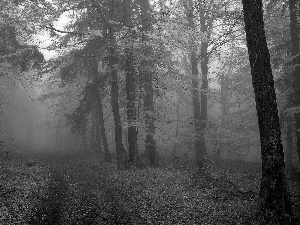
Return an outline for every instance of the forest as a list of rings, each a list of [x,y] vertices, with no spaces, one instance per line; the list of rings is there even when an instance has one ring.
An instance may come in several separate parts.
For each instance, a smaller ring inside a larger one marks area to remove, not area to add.
[[[222,225],[245,224],[263,225],[300,224],[300,2],[295,0],[52,0],[0,0],[0,224],[6,225],[131,224],[195,224]]]

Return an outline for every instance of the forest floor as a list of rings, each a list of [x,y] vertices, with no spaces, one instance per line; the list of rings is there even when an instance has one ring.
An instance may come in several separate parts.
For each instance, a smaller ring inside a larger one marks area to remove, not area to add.
[[[37,159],[38,163],[21,161],[10,161],[2,163],[0,167],[0,224],[97,224],[223,224],[256,224],[255,213],[259,184],[259,170],[257,166],[240,162],[219,164],[211,162],[202,174],[195,173],[194,168],[179,160],[175,164],[167,163],[156,168],[132,169],[118,171],[113,164],[102,163],[98,157],[89,157],[51,156],[47,155]],[[300,185],[294,182],[289,182],[295,212],[300,212]]]

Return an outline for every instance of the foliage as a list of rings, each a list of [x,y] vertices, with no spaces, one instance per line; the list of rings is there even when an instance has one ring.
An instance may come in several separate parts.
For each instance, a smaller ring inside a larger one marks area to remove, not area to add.
[[[16,69],[22,72],[27,71],[31,69],[38,69],[43,62],[45,57],[41,54],[35,46],[24,45],[20,44],[17,38],[15,28],[11,26],[5,25],[0,25],[0,46],[1,56],[0,60],[1,70],[1,76],[3,76],[4,71],[8,71]]]
[[[69,206],[66,213],[63,217],[69,221],[87,221],[88,217],[84,215],[89,215],[93,221],[104,224],[124,223],[135,224],[167,224],[171,223],[198,224],[204,223],[223,224],[233,224],[231,223],[249,224],[253,215],[255,207],[255,200],[253,194],[257,192],[259,181],[256,173],[250,172],[246,169],[243,172],[238,169],[229,171],[224,168],[214,164],[209,164],[207,175],[196,176],[192,168],[185,170],[180,170],[167,166],[167,167],[140,169],[132,169],[124,171],[116,170],[115,166],[108,164],[104,165],[99,163],[97,158],[84,160],[75,160],[64,169],[69,174],[68,181],[71,185],[70,192]],[[255,177],[255,183],[252,181]]]
[[[97,101],[97,89],[96,83],[91,83],[87,85],[86,85],[83,91],[82,92],[83,97],[80,101],[78,107],[71,113],[66,115],[67,122],[71,124],[72,129],[71,130],[75,133],[80,134],[84,134],[87,128],[88,123],[87,122],[87,117],[92,110]]]
[[[15,161],[7,161],[5,162],[1,161],[0,172],[0,203],[0,224],[22,224],[30,218],[34,212],[36,206],[42,198],[46,198],[47,187],[49,178],[47,169],[37,164],[30,162],[27,163]]]
[[[89,40],[83,48],[70,51],[67,55],[51,60],[48,64],[48,68],[43,73],[53,72],[53,77],[58,77],[59,79],[61,92],[55,91],[58,93],[50,92],[42,95],[38,100],[43,100],[51,98],[56,98],[63,95],[68,98],[74,97],[78,99],[78,104],[73,110],[73,111],[65,114],[67,120],[67,124],[71,125],[72,132],[79,134],[83,134],[86,132],[88,125],[88,117],[96,103],[98,92],[97,87],[92,69],[93,67],[92,63],[97,59],[102,57],[100,48],[104,44],[100,41],[96,39],[94,40]],[[74,84],[78,90],[74,92],[73,96],[62,92],[63,87],[64,89],[69,84]],[[106,84],[106,78],[104,74],[101,74],[101,88]],[[104,88],[102,92],[106,91]]]

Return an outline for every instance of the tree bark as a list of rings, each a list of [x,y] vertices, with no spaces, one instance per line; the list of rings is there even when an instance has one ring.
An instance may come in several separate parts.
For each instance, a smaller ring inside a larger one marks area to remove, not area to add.
[[[290,20],[290,27],[292,51],[292,56],[295,57],[292,63],[296,66],[292,74],[293,93],[290,94],[289,103],[290,107],[293,107],[300,106],[300,66],[296,64],[300,64],[299,47],[299,30],[297,25],[297,21],[298,21],[296,12],[297,8],[296,4],[297,2],[296,0],[289,0]],[[296,133],[297,140],[296,144],[296,148],[298,155],[299,163],[300,165],[300,113],[297,113],[293,116],[295,117]],[[298,7],[299,7],[299,3],[298,2]]]
[[[198,169],[202,169],[204,164],[205,145],[204,132],[202,120],[205,116],[205,107],[203,107],[203,113],[201,117],[201,114],[200,107],[199,80],[198,62],[196,54],[197,52],[196,45],[195,47],[193,41],[192,43],[190,57],[191,64],[192,68],[192,91],[193,105],[193,109],[195,129],[195,142],[196,164],[198,168]],[[189,0],[188,4],[186,7],[186,15],[189,27],[193,28],[195,27],[193,19],[193,1]],[[203,99],[205,102],[205,98],[203,95]],[[205,69],[204,66],[203,69]],[[202,67],[202,62],[201,65]],[[204,86],[205,88],[205,83]]]
[[[207,33],[207,39],[202,41],[201,44],[201,75],[202,79],[201,96],[201,126],[203,138],[201,140],[201,148],[204,155],[206,154],[206,149],[205,134],[207,119],[207,105],[208,99],[207,101],[208,87],[208,67],[209,57],[207,53],[208,53],[208,42],[210,35],[210,30],[212,25],[212,21],[214,21],[210,18],[206,18],[204,12],[205,14],[204,8],[201,3],[199,4],[200,8],[200,17],[201,33]]]
[[[107,139],[105,126],[103,112],[102,106],[101,97],[102,96],[98,95],[99,99],[98,100],[98,108],[100,127],[100,132],[102,139],[103,148],[105,156],[104,157],[105,162],[111,162],[111,156],[109,151]]]
[[[144,50],[145,54],[148,59],[143,59],[142,66],[143,70],[142,71],[143,75],[144,91],[144,99],[145,121],[146,138],[145,143],[145,152],[148,156],[150,165],[157,165],[157,154],[156,149],[155,130],[154,108],[153,89],[153,71],[151,71],[154,67],[154,63],[152,59],[148,60],[152,55],[152,50],[151,46],[147,42],[149,41],[149,37],[147,35],[143,35],[143,41],[147,43],[145,43]],[[143,32],[153,32],[153,26],[151,22],[150,5],[149,0],[141,0],[141,6],[142,22]]]
[[[96,129],[97,123],[97,111],[95,107],[92,112],[91,127],[91,140],[90,138],[91,146],[91,151],[94,152],[96,151],[97,145]]]
[[[99,115],[95,117],[98,119],[98,123],[95,124],[95,138],[99,140],[97,144],[101,146],[101,139],[102,141],[103,148],[104,154],[104,161],[107,162],[111,162],[111,156],[109,151],[106,133],[104,118],[102,105],[102,101],[100,89],[100,84],[102,80],[99,76],[98,65],[97,59],[92,59],[94,60],[93,65],[93,69],[94,77],[96,84],[96,92],[97,98],[96,107],[96,111]]]
[[[281,139],[281,135],[274,83],[270,61],[270,56],[266,40],[264,26],[262,4],[262,0],[242,0],[247,44],[254,91],[256,104],[260,136],[262,160],[262,173],[260,191],[259,195],[260,199],[260,208],[264,216],[265,222],[271,221],[277,223],[283,220],[286,215],[292,216],[291,204],[289,196],[285,174],[284,154]]]
[[[125,150],[123,146],[122,137],[122,128],[119,109],[119,101],[118,103],[119,97],[118,84],[117,63],[117,59],[115,49],[115,36],[113,24],[108,27],[109,39],[110,43],[109,50],[109,66],[111,78],[111,102],[114,120],[115,128],[115,142],[116,146],[117,164],[118,169],[123,169],[125,165],[126,159],[126,154]]]
[[[127,105],[127,111],[128,133],[128,141],[129,163],[132,165],[136,166],[137,155],[138,147],[137,143],[138,139],[138,132],[136,123],[137,121],[136,97],[136,86],[135,77],[134,60],[133,47],[131,43],[129,43],[125,50],[125,71],[126,83]],[[131,13],[130,0],[123,0],[124,20],[124,24],[130,27],[132,26]]]
[[[286,174],[288,177],[291,173],[292,165],[292,159],[293,147],[292,124],[291,118],[288,118],[286,124],[287,127],[286,136],[287,134],[286,139],[287,144],[285,152],[285,158],[286,170]]]
[[[100,123],[99,120],[98,106],[96,102],[94,109],[92,111],[91,137],[91,151],[102,155],[103,151],[101,143]],[[95,94],[96,96],[97,102],[98,100],[98,90],[96,90]],[[97,79],[95,76],[95,80],[94,82],[97,82],[98,77]],[[97,65],[95,60],[96,67]],[[96,76],[96,72],[94,75]],[[94,84],[97,85],[96,83]],[[95,87],[97,88],[97,86]]]
[[[99,152],[101,154],[103,153],[101,137],[101,130],[100,126],[99,113],[99,107],[97,107],[96,113],[96,117],[97,121],[95,129],[96,144],[97,152]]]

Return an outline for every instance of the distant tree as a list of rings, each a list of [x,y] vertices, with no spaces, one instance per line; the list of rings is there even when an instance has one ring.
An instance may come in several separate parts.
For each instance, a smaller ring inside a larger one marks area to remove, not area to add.
[[[259,145],[259,135],[258,130],[257,115],[255,107],[254,93],[251,81],[250,67],[247,49],[236,46],[236,43],[232,43],[228,49],[229,52],[222,53],[218,59],[219,69],[217,73],[217,80],[222,90],[216,90],[216,102],[222,105],[219,127],[217,129],[217,135],[215,135],[214,131],[208,130],[209,136],[215,138],[216,156],[222,152],[228,154],[231,158],[240,159],[244,159],[244,157],[248,157],[255,152],[250,153],[250,147],[254,147]],[[256,154],[257,159],[260,159],[260,154]],[[246,46],[246,41],[240,43]]]
[[[283,224],[286,220],[286,216],[292,216],[291,203],[288,191],[284,168],[285,169],[283,147],[281,141],[281,136],[274,84],[270,60],[270,56],[266,40],[265,34],[263,17],[262,0],[242,0],[243,7],[246,37],[250,64],[257,111],[261,145],[262,163],[262,174],[260,191],[259,195],[260,199],[260,208],[264,214],[265,223],[271,222]]]

